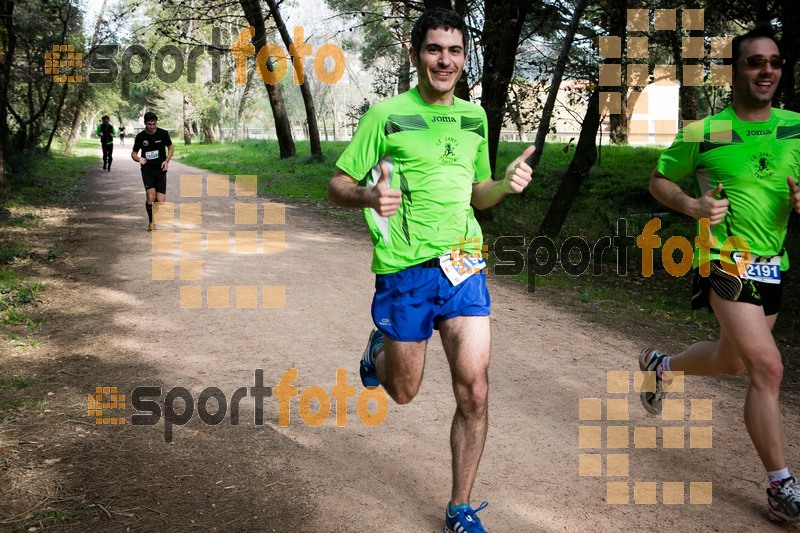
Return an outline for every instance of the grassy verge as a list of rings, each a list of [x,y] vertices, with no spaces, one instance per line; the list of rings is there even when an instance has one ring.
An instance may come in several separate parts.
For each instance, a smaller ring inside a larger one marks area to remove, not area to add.
[[[592,248],[601,239],[615,235],[619,220],[625,220],[628,235],[639,235],[644,224],[656,214],[663,218],[663,225],[658,234],[664,243],[670,236],[682,236],[694,242],[695,223],[686,217],[672,213],[652,198],[648,191],[649,178],[662,148],[602,146],[598,159],[574,203],[556,244],[559,248],[568,236],[580,237]],[[617,267],[615,250],[607,250],[603,255],[603,267],[599,275],[592,275],[591,267],[584,275],[572,276],[566,273],[559,262],[547,276],[537,276],[534,286],[553,289],[573,296],[578,302],[645,321],[656,321],[664,325],[684,328],[691,337],[704,338],[717,330],[711,313],[692,313],[689,307],[691,285],[689,276],[671,277],[663,268],[659,254],[655,253],[653,277],[642,276],[641,251],[631,242],[625,274]],[[276,141],[251,141],[226,144],[181,146],[178,150],[184,163],[224,174],[257,174],[260,193],[280,198],[314,202],[341,216],[342,210],[331,209],[325,201],[325,187],[335,168],[335,161],[346,146],[346,142],[324,142],[325,159],[320,162],[310,160],[308,143],[298,143],[298,157],[280,160]],[[500,235],[523,236],[526,247],[536,236],[536,231],[575,151],[555,142],[546,146],[532,184],[524,194],[510,197],[498,206],[479,216],[490,246]],[[774,331],[782,347],[800,345],[800,327],[794,313],[783,312]],[[501,143],[498,153],[497,169],[502,169],[523,151],[526,143]],[[786,278],[783,306],[785,310],[796,309],[800,301],[800,282]],[[800,241],[797,220],[792,220],[788,247],[792,264],[800,265]],[[529,286],[524,270],[516,278]],[[692,190],[687,179],[684,190]]]
[[[61,242],[42,243],[38,233],[47,217],[53,216],[58,209],[74,206],[86,197],[85,182],[88,168],[97,163],[96,142],[80,141],[72,158],[58,152],[49,155],[35,154],[19,154],[12,161],[0,207],[0,334],[17,347],[34,347],[37,341],[27,335],[40,326],[42,321],[34,319],[32,312],[44,286],[32,273],[35,262],[55,262],[63,251]],[[0,389],[6,383],[0,379]]]

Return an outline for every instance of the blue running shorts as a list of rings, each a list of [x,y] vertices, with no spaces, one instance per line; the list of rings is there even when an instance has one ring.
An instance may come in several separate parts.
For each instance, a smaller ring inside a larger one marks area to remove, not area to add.
[[[428,340],[441,321],[460,316],[486,316],[490,315],[491,301],[486,284],[486,274],[476,273],[454,287],[439,266],[430,266],[422,264],[408,268],[393,274],[377,275],[375,285],[376,290],[372,305],[372,318],[378,329],[385,335],[394,340],[407,342]]]

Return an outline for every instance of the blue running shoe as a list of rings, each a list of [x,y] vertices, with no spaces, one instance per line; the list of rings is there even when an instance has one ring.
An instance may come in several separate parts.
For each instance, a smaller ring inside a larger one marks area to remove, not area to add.
[[[473,510],[471,507],[465,507],[457,510],[454,515],[450,515],[449,508],[446,508],[445,533],[487,533],[476,514],[488,506],[488,502],[484,501],[478,508]]]
[[[377,328],[373,328],[369,338],[368,344],[363,354],[360,364],[360,373],[362,384],[366,387],[374,388],[380,385],[376,371],[375,360],[379,348],[383,346],[384,342],[384,336]]]

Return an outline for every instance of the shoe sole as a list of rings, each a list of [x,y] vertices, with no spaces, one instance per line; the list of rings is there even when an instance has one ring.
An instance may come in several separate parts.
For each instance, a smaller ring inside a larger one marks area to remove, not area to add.
[[[770,521],[778,523],[779,522],[785,522],[792,523],[800,521],[800,516],[792,518],[791,517],[787,517],[779,513],[770,507],[769,506],[768,512],[768,516]]]
[[[653,392],[646,392],[644,391],[640,393],[640,398],[644,408],[650,414],[656,416],[662,414],[662,405],[659,401],[659,406],[655,407],[647,401],[647,394],[656,394]],[[642,372],[651,372],[644,363],[640,354],[639,361],[639,367]],[[642,384],[642,387],[649,383],[649,379],[645,377]],[[652,378],[655,379],[655,374]]]

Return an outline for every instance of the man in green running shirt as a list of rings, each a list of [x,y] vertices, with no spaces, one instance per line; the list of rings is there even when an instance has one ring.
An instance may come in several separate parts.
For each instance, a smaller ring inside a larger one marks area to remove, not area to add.
[[[655,372],[655,392],[641,392],[644,408],[654,415],[661,412],[663,393],[661,378],[663,372],[681,372],[687,375],[749,374],[750,379],[744,407],[745,425],[771,481],[767,490],[769,518],[780,521],[800,520],[800,486],[788,470],[784,449],[779,394],[783,371],[781,356],[771,333],[780,307],[781,277],[789,265],[783,246],[791,209],[800,210],[800,195],[795,178],[800,175],[800,114],[772,107],[772,100],[781,77],[783,62],[772,28],[760,27],[732,40],[733,105],[720,113],[690,125],[679,132],[674,143],[662,154],[650,181],[650,191],[662,204],[704,222],[708,257],[695,253],[692,309],[708,307],[719,321],[720,331],[718,342],[697,342],[673,357],[646,347],[639,356],[640,370]],[[695,176],[695,196],[686,195],[675,182],[689,175]]]
[[[337,206],[364,209],[374,246],[372,270],[376,275],[376,290],[372,306],[374,328],[359,366],[363,385],[370,387],[381,385],[398,404],[410,403],[421,386],[427,341],[438,328],[451,371],[456,407],[450,434],[453,478],[451,497],[445,515],[445,531],[469,533],[486,531],[475,513],[486,506],[471,509],[470,497],[487,434],[488,368],[490,349],[490,300],[482,268],[482,233],[471,208],[490,208],[508,194],[521,192],[531,180],[531,168],[524,162],[534,150],[531,146],[509,165],[502,180],[492,181],[487,146],[487,118],[482,107],[454,97],[455,86],[465,66],[468,28],[454,11],[435,9],[426,11],[413,26],[409,53],[418,75],[417,87],[372,107],[361,119],[354,138],[340,158],[328,188],[328,199]]]

